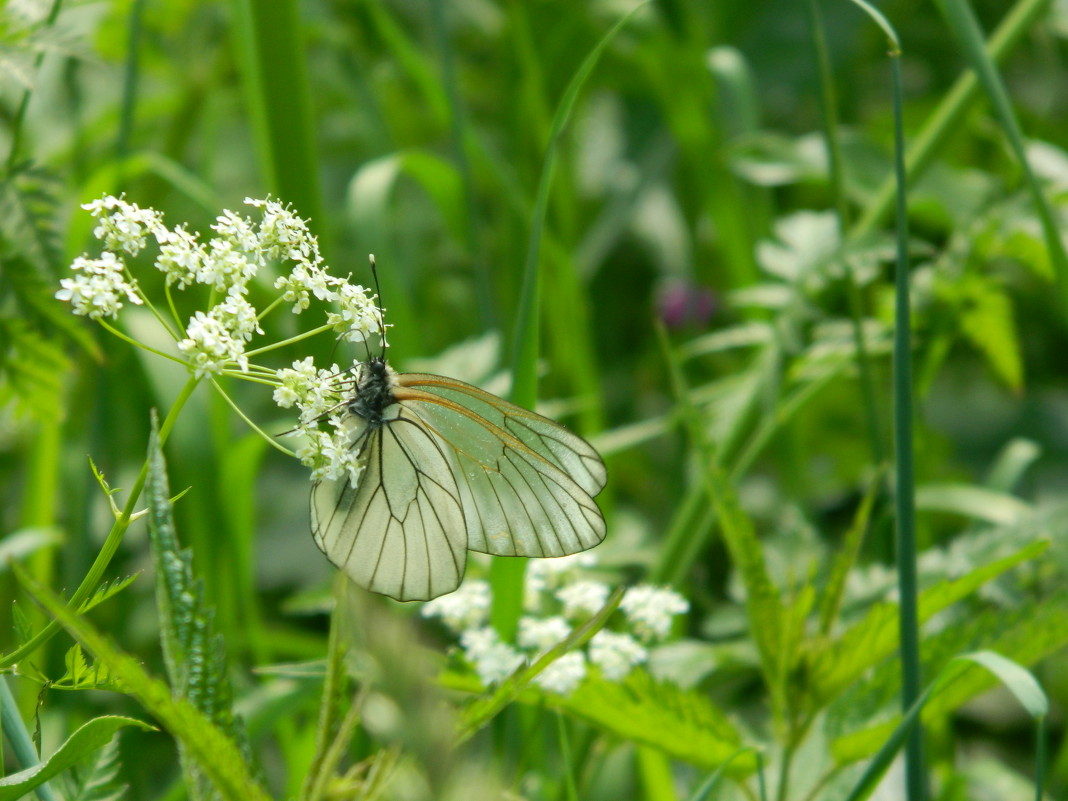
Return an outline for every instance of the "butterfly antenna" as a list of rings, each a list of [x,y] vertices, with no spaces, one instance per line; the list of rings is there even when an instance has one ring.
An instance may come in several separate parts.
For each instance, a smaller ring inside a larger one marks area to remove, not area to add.
[[[378,277],[376,261],[374,254],[369,254],[369,260],[376,291],[376,308],[378,312],[383,350],[388,349],[388,342],[386,332],[386,327],[382,313],[383,309],[381,304],[382,298],[382,294]]]

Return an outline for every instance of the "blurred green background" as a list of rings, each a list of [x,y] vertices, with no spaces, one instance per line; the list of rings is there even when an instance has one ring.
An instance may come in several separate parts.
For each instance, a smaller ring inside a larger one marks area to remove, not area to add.
[[[120,488],[129,488],[145,456],[150,408],[167,409],[188,376],[79,319],[52,297],[72,258],[95,246],[81,202],[119,192],[203,233],[221,210],[270,193],[310,218],[332,272],[368,284],[367,253],[377,255],[395,367],[437,370],[500,390],[511,359],[521,284],[555,112],[583,60],[633,3],[503,0],[360,2],[11,2],[0,13],[0,157],[0,335],[0,533],[29,532],[24,560],[42,582],[69,590],[79,584],[112,521],[87,459]],[[648,4],[612,39],[582,90],[558,142],[541,244],[541,397],[546,411],[588,437],[605,453],[611,480],[600,500],[610,524],[599,562],[614,578],[668,581],[691,600],[689,636],[741,636],[728,561],[693,493],[695,460],[682,434],[656,325],[666,324],[710,433],[785,585],[815,571],[840,540],[889,443],[889,344],[893,242],[885,185],[891,173],[892,123],[887,39],[851,2],[820,2],[832,82],[821,80],[810,3],[773,0],[725,3],[668,0]],[[949,121],[909,191],[916,344],[917,471],[921,548],[945,547],[1008,524],[1055,535],[1040,576],[990,603],[1038,602],[1064,578],[1063,497],[1068,478],[1068,337],[1040,229],[1022,175],[988,104],[978,92]],[[331,568],[308,535],[307,473],[251,434],[222,400],[202,386],[168,444],[172,487],[192,489],[176,506],[179,536],[191,547],[244,693],[258,683],[250,668],[321,657]],[[1039,177],[1062,219],[1068,202],[1068,96],[1064,91],[1068,5],[985,0],[972,4],[987,33],[1004,24],[1000,65]],[[914,143],[964,72],[964,60],[935,3],[894,0],[879,5],[902,38],[906,136]],[[93,618],[152,667],[159,660],[151,581],[140,580]],[[943,755],[973,736],[1014,761],[1030,747],[1014,741],[1014,720],[976,714],[934,738]],[[266,724],[275,754],[294,754],[313,723],[315,688],[301,685]],[[145,740],[142,759],[125,759],[134,798],[162,798],[153,776],[170,760],[167,744]],[[844,263],[855,280],[872,363],[872,398],[864,398],[850,336],[850,290]],[[42,713],[59,729],[93,709],[125,708],[117,698],[51,694]],[[247,414],[272,434],[292,427],[262,387],[227,385]],[[442,637],[404,610],[372,599],[365,617],[442,647]],[[326,336],[275,355],[277,368],[312,352],[322,364],[361,356]],[[151,569],[145,533],[133,526],[108,575]],[[892,559],[891,523],[882,509],[864,548],[864,566]],[[838,117],[843,181],[833,182],[823,138],[826,100]],[[144,314],[123,315],[120,327],[146,342],[157,336]],[[1065,698],[1064,657],[1042,673],[1055,700]],[[58,639],[34,656],[38,668],[62,672]],[[285,312],[266,321],[278,339],[296,333],[299,320]],[[523,740],[517,720],[497,731],[498,755]],[[1053,751],[1057,786],[1068,787],[1068,750]],[[978,502],[959,488],[992,486],[1006,494]],[[388,664],[389,643],[370,643],[366,658]],[[0,567],[0,599],[17,595],[13,577]],[[163,285],[149,267],[137,276],[150,293]],[[20,700],[31,713],[37,688],[19,685]],[[0,604],[0,632],[12,626],[7,603]]]

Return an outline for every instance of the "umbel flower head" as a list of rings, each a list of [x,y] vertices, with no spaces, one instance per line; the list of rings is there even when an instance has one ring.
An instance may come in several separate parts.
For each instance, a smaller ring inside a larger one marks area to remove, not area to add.
[[[110,324],[127,304],[147,307],[174,340],[175,354],[162,354],[186,365],[196,379],[230,375],[276,386],[274,397],[279,406],[300,409],[300,421],[295,433],[304,435],[306,443],[294,454],[312,469],[312,479],[358,477],[355,455],[350,451],[351,433],[339,411],[352,384],[350,368],[316,369],[310,357],[281,370],[253,364],[251,358],[279,347],[284,343],[261,343],[252,351],[249,344],[265,334],[260,322],[275,309],[289,304],[296,315],[310,308],[312,296],[328,305],[325,322],[287,343],[328,330],[349,342],[362,343],[382,331],[382,314],[367,288],[330,274],[306,221],[276,200],[245,199],[257,219],[224,209],[211,227],[211,237],[204,237],[182,225],[168,228],[160,211],[142,208],[120,197],[108,196],[82,205],[97,221],[93,234],[105,247],[99,256],[80,255],[71,265],[72,275],[61,280],[56,298],[70,303],[73,313],[93,319],[118,334]],[[165,275],[165,298],[147,298],[132,271],[132,260],[150,251],[155,244],[154,267]],[[174,291],[196,292],[205,303],[187,319],[179,318],[171,296]],[[277,290],[276,298],[260,309],[249,300],[251,283]]]
[[[468,581],[454,592],[427,602],[422,609],[422,616],[438,619],[458,637],[463,656],[484,686],[501,683],[523,664],[532,663],[570,635],[576,626],[596,613],[605,603],[610,592],[609,585],[589,578],[583,569],[596,563],[594,555],[586,552],[574,555],[530,562],[526,576],[526,615],[519,620],[515,645],[504,641],[488,624],[491,601],[491,588],[487,581]],[[673,619],[689,610],[686,600],[670,589],[639,584],[627,590],[621,603],[620,630],[602,629],[595,634],[584,649],[570,651],[550,664],[533,681],[546,692],[568,696],[583,682],[591,665],[608,681],[622,681],[636,667],[649,661],[649,648],[668,639]]]

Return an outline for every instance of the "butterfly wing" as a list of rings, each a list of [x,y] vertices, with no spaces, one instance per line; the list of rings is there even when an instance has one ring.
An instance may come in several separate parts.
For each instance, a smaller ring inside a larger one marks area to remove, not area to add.
[[[426,600],[453,591],[463,578],[466,559],[466,526],[460,492],[454,477],[453,458],[436,436],[400,405],[387,407],[382,425],[367,429],[358,443],[364,468],[357,482],[321,480],[313,487],[311,499],[312,534],[317,544],[330,560],[359,585],[399,600]]]
[[[606,473],[602,460],[589,443],[556,423],[460,381],[426,374],[398,374],[397,400],[455,451],[455,476],[466,518],[467,548],[496,555],[539,557],[561,556],[589,549],[602,541],[606,531],[604,519],[592,497],[605,485]]]

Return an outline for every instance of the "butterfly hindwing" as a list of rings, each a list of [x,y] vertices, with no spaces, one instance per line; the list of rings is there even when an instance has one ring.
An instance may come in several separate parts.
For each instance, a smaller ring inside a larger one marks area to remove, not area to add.
[[[454,476],[454,459],[435,435],[398,404],[386,408],[381,425],[367,428],[358,443],[363,471],[357,482],[324,480],[315,485],[311,498],[312,530],[315,541],[332,562],[363,587],[402,600],[426,600],[454,590],[461,581],[465,569],[467,538],[460,491]]]

